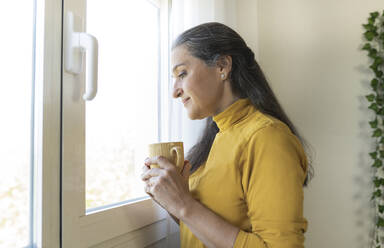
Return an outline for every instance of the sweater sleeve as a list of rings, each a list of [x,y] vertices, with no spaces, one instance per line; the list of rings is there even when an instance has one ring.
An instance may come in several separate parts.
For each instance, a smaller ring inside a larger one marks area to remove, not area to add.
[[[303,185],[306,174],[307,166],[307,162],[304,151],[297,137],[293,135],[286,126],[274,124],[270,124],[253,134],[244,150],[241,161],[242,181],[242,185],[248,209],[248,214],[252,227],[252,232],[247,232],[241,229],[234,244],[235,248],[245,247],[262,248],[300,248],[304,247],[304,233],[307,228],[307,222],[303,216]]]

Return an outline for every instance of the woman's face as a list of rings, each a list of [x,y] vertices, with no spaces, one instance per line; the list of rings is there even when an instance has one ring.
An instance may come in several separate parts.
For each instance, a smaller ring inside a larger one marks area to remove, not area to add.
[[[201,60],[191,55],[185,46],[181,45],[173,49],[172,54],[171,63],[173,71],[174,83],[173,98],[180,98],[184,106],[187,110],[190,119],[200,119],[220,113],[223,101],[224,91],[224,82],[221,74],[226,73],[218,66],[208,66]]]

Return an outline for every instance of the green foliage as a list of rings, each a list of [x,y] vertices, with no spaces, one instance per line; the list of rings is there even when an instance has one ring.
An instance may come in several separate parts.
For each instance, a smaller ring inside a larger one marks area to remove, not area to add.
[[[377,189],[377,190],[373,192],[371,199],[378,198],[380,198],[382,195],[382,191],[379,189]]]
[[[373,78],[371,80],[370,85],[373,92],[365,96],[369,104],[368,108],[374,112],[375,116],[374,120],[368,122],[373,131],[372,136],[376,143],[376,150],[369,153],[369,154],[373,161],[372,165],[371,165],[375,172],[375,175],[383,175],[383,173],[378,173],[384,170],[383,162],[384,158],[384,127],[383,123],[384,115],[384,37],[384,11],[381,13],[376,11],[369,14],[368,22],[362,25],[364,29],[363,36],[365,40],[362,50],[366,51],[370,61],[369,68],[371,69]],[[376,221],[375,225],[376,229],[372,247],[381,248],[381,241],[384,238],[379,231],[384,229],[384,206],[382,202],[384,194],[384,179],[380,176],[374,176],[373,179],[374,190],[371,199],[375,201],[376,211],[375,217]]]
[[[378,79],[374,78],[373,80],[372,78],[371,85],[372,89],[375,91],[377,91],[377,87],[379,82]]]
[[[373,102],[375,99],[375,95],[373,94],[369,94],[371,95],[367,95],[366,97],[369,102]]]
[[[384,219],[380,217],[379,216],[377,223],[377,227],[384,227]]]
[[[384,205],[380,205],[378,206],[379,208],[379,212],[382,213],[384,212]]]
[[[373,182],[374,182],[375,187],[378,188],[381,186],[384,186],[384,178],[381,178],[375,177]]]
[[[374,130],[374,132],[372,136],[373,137],[381,137],[383,133],[381,129],[377,128],[379,129]]]
[[[373,121],[369,122],[369,123],[372,129],[373,128],[377,128],[378,122],[377,118]]]
[[[372,165],[372,167],[378,168],[382,166],[382,162],[381,159],[375,159],[375,161]]]

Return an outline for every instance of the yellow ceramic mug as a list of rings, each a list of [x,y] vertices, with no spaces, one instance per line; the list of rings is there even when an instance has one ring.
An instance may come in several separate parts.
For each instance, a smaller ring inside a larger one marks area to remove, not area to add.
[[[184,165],[184,155],[183,142],[164,142],[162,143],[158,143],[150,144],[149,147],[149,157],[163,156],[176,166],[180,173]],[[157,167],[158,168],[160,166],[153,164],[152,163],[151,168]]]

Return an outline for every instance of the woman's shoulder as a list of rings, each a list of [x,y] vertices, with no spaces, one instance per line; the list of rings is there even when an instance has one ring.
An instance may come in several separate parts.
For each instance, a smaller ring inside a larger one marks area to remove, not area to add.
[[[260,112],[262,111],[255,110],[248,118],[238,125],[238,129],[241,133],[242,136],[248,139],[249,138],[256,135],[260,135],[267,136],[274,135],[278,133],[282,133],[293,134],[289,128],[285,123],[270,115]]]
[[[293,159],[299,158],[303,170],[305,170],[307,166],[307,161],[305,152],[300,140],[290,129],[285,123],[269,115],[261,114],[261,116],[255,118],[255,123],[254,128],[251,128],[244,141],[242,148],[243,151],[254,152],[259,151],[264,153],[263,158],[272,157],[276,157],[276,154],[280,154],[280,158],[284,154]],[[247,152],[243,153],[247,155]]]

